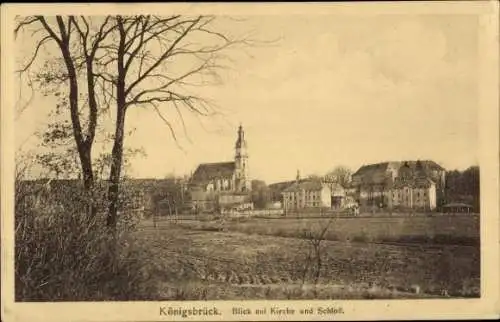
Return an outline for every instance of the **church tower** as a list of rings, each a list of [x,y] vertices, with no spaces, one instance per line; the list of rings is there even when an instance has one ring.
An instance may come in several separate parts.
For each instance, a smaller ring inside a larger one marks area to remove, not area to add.
[[[251,185],[248,174],[248,164],[247,143],[244,134],[244,130],[240,124],[238,131],[238,136],[235,147],[235,171],[236,179],[235,177],[237,191],[251,191]]]

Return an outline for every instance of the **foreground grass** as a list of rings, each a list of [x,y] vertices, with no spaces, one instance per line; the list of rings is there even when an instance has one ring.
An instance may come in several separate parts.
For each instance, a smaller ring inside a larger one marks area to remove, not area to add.
[[[308,279],[302,286],[302,269],[308,246],[305,240],[298,238],[285,238],[227,231],[225,232],[189,230],[170,223],[161,223],[154,229],[151,223],[146,223],[138,234],[138,239],[149,246],[153,254],[149,278],[156,281],[160,288],[157,299],[198,300],[237,299],[326,299],[330,298],[347,299],[380,298],[422,298],[440,296],[445,289],[451,297],[479,297],[479,247],[442,245],[431,247],[423,245],[396,245],[326,241],[323,270],[318,284],[315,288]]]
[[[479,297],[479,245],[465,246],[455,242],[461,237],[476,238],[474,224],[470,218],[457,221],[441,218],[433,222],[426,219],[414,222],[368,218],[364,221],[336,220],[324,243],[323,264],[320,278],[317,284],[312,283],[311,278],[302,273],[309,245],[302,237],[304,232],[314,230],[324,225],[326,219],[296,220],[268,220],[256,219],[226,223],[223,228],[217,221],[201,221],[159,222],[155,228],[150,220],[142,222],[137,231],[121,225],[117,236],[110,237],[101,221],[88,221],[78,213],[58,213],[47,215],[25,213],[22,217],[16,217],[16,301],[23,301],[217,300],[272,299],[356,299],[379,298],[423,298],[441,296],[444,289],[452,297]],[[429,237],[437,232],[450,237],[443,243],[430,246],[415,240],[402,246],[379,242],[385,238],[417,235],[425,231]],[[364,239],[355,236],[369,236]]]
[[[84,213],[76,212],[42,213],[25,212],[16,216],[15,273],[15,301],[98,301],[105,300],[109,301],[136,300],[148,298],[156,286],[144,278],[148,267],[142,263],[148,258],[148,249],[141,249],[135,239],[133,234],[120,224],[118,234],[112,234],[106,229],[103,218],[87,219]]]

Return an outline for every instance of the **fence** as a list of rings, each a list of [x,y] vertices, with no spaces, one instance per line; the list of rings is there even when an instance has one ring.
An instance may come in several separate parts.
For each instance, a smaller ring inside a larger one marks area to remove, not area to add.
[[[282,209],[254,209],[252,210],[234,211],[228,210],[230,211],[224,211],[223,210],[222,215],[228,215],[232,217],[242,217],[263,216],[275,216],[284,215],[284,210]]]

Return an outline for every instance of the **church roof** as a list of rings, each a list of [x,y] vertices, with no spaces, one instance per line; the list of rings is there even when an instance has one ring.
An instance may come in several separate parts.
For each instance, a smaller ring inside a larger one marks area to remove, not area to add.
[[[217,163],[204,163],[199,165],[195,171],[191,179],[192,183],[200,183],[207,182],[213,180],[217,178],[226,177],[231,177],[235,170],[235,162],[221,162]]]

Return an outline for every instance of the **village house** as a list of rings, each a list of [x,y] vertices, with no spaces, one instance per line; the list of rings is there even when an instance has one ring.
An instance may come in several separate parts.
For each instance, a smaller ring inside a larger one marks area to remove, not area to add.
[[[331,208],[332,204],[332,193],[330,185],[317,178],[301,180],[298,175],[296,182],[284,189],[282,193],[283,199],[283,207],[286,211],[299,209],[326,208]]]
[[[310,197],[316,195],[320,198],[322,202],[313,202],[314,199],[306,199],[304,202],[305,204],[303,208],[322,208],[329,207],[339,209],[346,207],[346,199],[348,191],[346,188],[336,182],[323,177],[318,177],[300,178],[300,172],[297,170],[297,175],[295,180],[274,183],[269,185],[271,201],[278,205],[279,203],[282,208],[292,205],[291,200],[300,201],[300,195],[298,199],[294,197],[297,193],[296,191],[301,191],[300,187],[309,189],[311,187],[321,187],[321,193],[318,192],[319,190],[310,193]],[[326,202],[326,191],[330,191],[330,200]],[[288,201],[284,200],[287,195],[288,197]]]
[[[238,131],[238,137],[235,146],[235,157],[234,161],[213,163],[204,163],[199,165],[193,174],[191,178],[188,186],[192,209],[196,211],[211,211],[239,208],[244,209],[253,208],[250,201],[251,183],[248,171],[248,161],[247,144],[244,131],[240,124]]]
[[[296,183],[296,180],[290,180],[292,181],[288,181],[273,183],[268,186],[270,192],[270,196],[271,202],[275,203],[276,204],[280,203],[279,204],[283,205],[283,191],[290,186],[295,183]]]
[[[365,209],[374,207],[391,209],[396,208],[405,208],[425,210],[435,210],[439,204],[444,199],[445,177],[445,169],[433,161],[418,161],[386,162],[362,166],[357,172],[352,175],[352,185],[356,192],[356,198],[360,207]]]

